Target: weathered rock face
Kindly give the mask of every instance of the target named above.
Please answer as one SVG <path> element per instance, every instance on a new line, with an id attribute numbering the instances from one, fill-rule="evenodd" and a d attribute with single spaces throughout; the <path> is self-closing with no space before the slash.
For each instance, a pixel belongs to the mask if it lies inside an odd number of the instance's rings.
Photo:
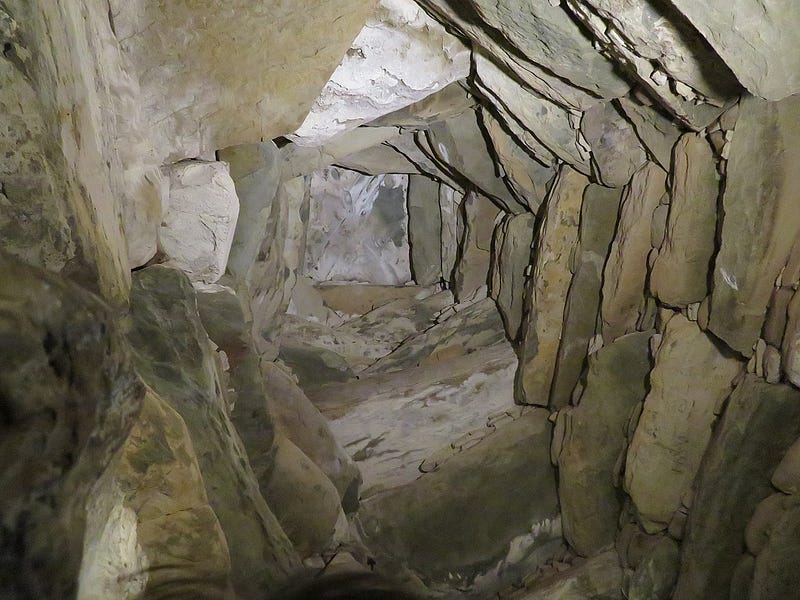
<path id="1" fill-rule="evenodd" d="M 95 483 L 129 433 L 140 410 L 144 389 L 134 374 L 127 349 L 111 312 L 98 298 L 52 274 L 28 266 L 5 253 L 0 253 L 0 279 L 8 284 L 0 285 L 0 392 L 3 407 L 0 476 L 3 485 L 0 503 L 3 520 L 0 532 L 0 589 L 9 598 L 50 597 L 75 597 L 87 517 L 85 505 Z"/>
<path id="2" fill-rule="evenodd" d="M 439 202 L 439 185 L 435 180 L 419 175 L 409 177 L 408 190 L 408 231 L 410 250 L 411 271 L 415 282 L 419 285 L 429 285 L 438 282 L 444 278 L 442 271 L 442 217 Z"/>
<path id="3" fill-rule="evenodd" d="M 194 292 L 188 279 L 179 271 L 167 267 L 155 266 L 136 272 L 132 296 L 133 327 L 129 338 L 135 351 L 137 369 L 142 377 L 184 420 L 194 443 L 210 503 L 218 517 L 228 543 L 232 565 L 231 580 L 236 591 L 246 597 L 255 597 L 264 590 L 272 589 L 296 567 L 298 562 L 291 544 L 261 495 L 242 442 L 232 423 L 209 339 L 200 321 Z"/>
<path id="4" fill-rule="evenodd" d="M 246 2 L 228 5 L 221 13 L 212 1 L 193 2 L 183 1 L 165 6 L 153 1 L 120 2 L 115 0 L 109 8 L 115 34 L 125 55 L 134 66 L 142 88 L 141 96 L 151 135 L 160 158 L 172 160 L 195 157 L 216 149 L 283 135 L 296 129 L 377 3 L 338 0 L 323 7 L 287 2 L 257 7 Z M 325 29 L 326 35 L 323 43 L 308 33 Z M 311 43 L 316 51 L 303 51 Z"/>
<path id="5" fill-rule="evenodd" d="M 493 246 L 495 250 L 490 294 L 496 303 L 503 320 L 508 338 L 515 342 L 518 338 L 522 322 L 526 273 L 531 257 L 532 246 L 535 230 L 535 217 L 527 212 L 519 215 L 507 216 L 495 228 Z"/>
<path id="6" fill-rule="evenodd" d="M 332 280 L 365 282 L 389 285 L 401 285 L 411 280 L 407 233 L 407 177 L 388 175 L 376 177 L 366 177 L 354 172 L 330 168 L 312 177 L 310 185 L 311 202 L 304 274 L 318 281 Z"/>
<path id="7" fill-rule="evenodd" d="M 620 490 L 615 489 L 615 481 L 619 484 L 618 459 L 626 449 L 625 426 L 632 408 L 644 399 L 650 364 L 647 350 L 652 331 L 626 335 L 591 356 L 584 391 L 577 406 L 559 410 L 554 433 L 553 455 L 559 470 L 559 494 L 565 539 L 581 555 L 590 556 L 614 541 L 620 509 Z"/>
<path id="8" fill-rule="evenodd" d="M 526 292 L 525 316 L 522 327 L 523 341 L 518 350 L 520 365 L 516 379 L 516 398 L 521 403 L 547 406 L 549 402 L 549 392 L 555 370 L 563 324 L 564 306 L 572 277 L 570 270 L 571 258 L 577 247 L 582 199 L 589 180 L 569 167 L 564 167 L 547 200 L 547 212 L 540 225 L 534 243 L 534 264 Z"/>
<path id="9" fill-rule="evenodd" d="M 673 5 L 685 15 L 727 64 L 742 84 L 753 94 L 772 100 L 780 100 L 800 91 L 800 65 L 796 55 L 789 50 L 798 44 L 797 15 L 791 2 L 787 0 L 766 4 L 752 0 L 741 2 L 735 14 L 725 10 L 726 6 L 716 0 L 701 6 L 688 0 L 669 0 Z"/>
<path id="10" fill-rule="evenodd" d="M 790 386 L 769 384 L 750 375 L 738 385 L 728 401 L 726 409 L 712 441 L 695 484 L 695 494 L 692 504 L 683 551 L 681 571 L 675 598 L 684 599 L 703 597 L 725 596 L 731 588 L 731 575 L 741 556 L 745 527 L 758 503 L 771 493 L 770 476 L 791 444 L 800 434 L 800 392 Z M 790 527 L 777 534 L 792 536 Z M 762 564 L 766 566 L 769 557 L 763 557 Z M 767 568 L 774 568 L 782 559 L 776 559 L 776 563 Z M 763 597 L 779 597 L 770 592 Z"/>
<path id="11" fill-rule="evenodd" d="M 661 341 L 650 378 L 650 389 L 628 451 L 624 485 L 635 505 L 642 524 L 647 530 L 654 531 L 665 528 L 678 508 L 682 497 L 690 488 L 710 438 L 718 404 L 729 395 L 735 378 L 742 370 L 742 364 L 734 358 L 725 355 L 695 324 L 678 313 L 669 320 Z M 704 381 L 701 387 L 696 381 Z"/>
<path id="12" fill-rule="evenodd" d="M 723 200 L 724 219 L 722 223 L 721 242 L 715 261 L 710 309 L 709 328 L 732 348 L 749 357 L 762 326 L 773 285 L 787 259 L 800 230 L 800 222 L 795 218 L 797 203 L 795 191 L 800 186 L 798 171 L 791 167 L 800 158 L 800 142 L 792 132 L 800 113 L 800 97 L 791 97 L 781 102 L 772 103 L 746 96 L 742 101 L 739 115 L 730 149 L 727 170 L 728 175 Z"/>
<path id="13" fill-rule="evenodd" d="M 459 228 L 462 234 L 453 271 L 452 286 L 457 301 L 467 300 L 488 284 L 491 259 L 493 229 L 500 209 L 486 197 L 476 193 L 469 193 L 464 198 L 460 206 L 459 219 Z"/>

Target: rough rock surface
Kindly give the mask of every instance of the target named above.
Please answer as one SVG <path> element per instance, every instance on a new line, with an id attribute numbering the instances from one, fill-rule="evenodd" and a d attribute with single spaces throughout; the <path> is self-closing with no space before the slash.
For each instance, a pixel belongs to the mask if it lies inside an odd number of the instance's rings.
<path id="1" fill-rule="evenodd" d="M 793 50 L 800 42 L 797 25 L 798 19 L 794 4 L 789 0 L 766 3 L 755 0 L 745 0 L 737 3 L 736 11 L 726 10 L 731 7 L 720 0 L 699 4 L 689 0 L 670 0 L 671 4 L 683 13 L 724 60 L 742 84 L 753 94 L 772 100 L 780 100 L 800 91 L 800 62 Z"/>
<path id="2" fill-rule="evenodd" d="M 577 248 L 581 207 L 588 181 L 585 176 L 568 167 L 564 167 L 551 191 L 546 210 L 534 243 L 534 260 L 532 272 L 527 285 L 522 331 L 524 337 L 518 351 L 520 365 L 516 377 L 516 398 L 519 403 L 547 406 L 562 334 L 564 307 L 572 276 L 570 269 L 572 256 Z"/>
<path id="3" fill-rule="evenodd" d="M 9 598 L 52 597 L 73 597 L 76 591 L 86 524 L 85 503 L 89 500 L 92 487 L 127 436 L 138 415 L 145 391 L 136 377 L 112 311 L 96 297 L 53 274 L 29 266 L 0 251 L 0 280 L 14 284 L 0 286 L 0 393 L 3 399 L 3 417 L 0 436 L 3 458 L 0 465 L 2 527 L 0 531 L 0 587 Z"/>
<path id="4" fill-rule="evenodd" d="M 504 323 L 507 336 L 512 341 L 516 341 L 519 336 L 523 313 L 526 272 L 531 259 L 531 251 L 535 230 L 535 216 L 529 213 L 517 215 L 508 215 L 495 228 L 493 244 L 494 254 L 490 295 L 496 302 Z"/>
<path id="5" fill-rule="evenodd" d="M 459 244 L 457 258 L 453 269 L 452 288 L 457 301 L 467 300 L 488 284 L 491 259 L 492 236 L 499 208 L 486 197 L 476 193 L 469 193 L 464 198 L 459 208 L 459 223 L 462 234 Z"/>
<path id="6" fill-rule="evenodd" d="M 642 524 L 647 530 L 654 531 L 665 528 L 678 508 L 683 494 L 689 491 L 711 436 L 717 406 L 729 395 L 735 378 L 742 370 L 742 364 L 734 358 L 727 356 L 694 323 L 677 313 L 668 322 L 661 341 L 650 378 L 650 389 L 628 451 L 625 475 L 625 488 L 631 496 Z M 700 380 L 704 381 L 701 387 L 695 383 Z"/>
<path id="7" fill-rule="evenodd" d="M 621 187 L 628 183 L 631 177 L 647 160 L 647 156 L 632 126 L 621 114 L 612 102 L 601 102 L 584 112 L 581 123 L 581 131 L 586 141 L 591 147 L 593 172 L 601 184 L 611 187 Z"/>
<path id="8" fill-rule="evenodd" d="M 556 575 L 550 579 L 534 584 L 530 588 L 511 596 L 512 600 L 549 600 L 553 598 L 592 598 L 614 600 L 619 600 L 623 598 L 621 591 L 623 575 L 616 552 L 611 550 L 596 555 L 581 564 Z"/>
<path id="9" fill-rule="evenodd" d="M 559 471 L 559 494 L 565 540 L 581 555 L 590 556 L 614 542 L 620 508 L 619 491 L 614 484 L 618 477 L 618 458 L 626 448 L 625 426 L 632 408 L 644 399 L 650 364 L 647 348 L 652 331 L 626 335 L 591 356 L 584 390 L 577 405 L 559 410 L 554 433 L 554 455 Z"/>
<path id="10" fill-rule="evenodd" d="M 194 282 L 214 283 L 224 274 L 234 237 L 239 211 L 239 201 L 234 183 L 230 176 L 227 164 L 218 162 L 185 161 L 169 168 L 169 198 L 159 231 L 159 248 L 166 258 L 165 263 L 183 270 Z"/>
<path id="11" fill-rule="evenodd" d="M 235 590 L 247 597 L 274 588 L 298 566 L 298 559 L 291 544 L 261 495 L 242 442 L 230 419 L 210 341 L 200 321 L 194 291 L 185 275 L 172 268 L 156 266 L 136 272 L 132 297 L 133 327 L 129 337 L 135 352 L 137 370 L 142 377 L 184 420 L 194 443 L 210 503 L 218 517 L 229 546 L 232 567 L 231 578 Z"/>
<path id="12" fill-rule="evenodd" d="M 736 388 L 732 394 L 705 458 L 695 485 L 696 489 L 690 513 L 682 556 L 681 571 L 675 598 L 681 600 L 704 597 L 724 596 L 730 588 L 731 574 L 741 555 L 745 527 L 758 503 L 771 493 L 770 476 L 791 444 L 800 434 L 800 392 L 790 386 L 769 384 L 749 374 Z M 761 563 L 768 564 L 766 556 Z M 784 529 L 782 535 L 790 530 Z"/>
<path id="13" fill-rule="evenodd" d="M 715 250 L 715 239 L 717 219 L 717 203 L 719 192 L 719 178 L 711 146 L 700 136 L 686 133 L 676 145 L 673 152 L 673 165 L 668 222 L 664 241 L 659 250 L 650 274 L 650 289 L 663 303 L 672 306 L 682 306 L 701 301 L 707 293 L 709 267 Z"/>
<path id="14" fill-rule="evenodd" d="M 623 192 L 619 221 L 608 259 L 604 269 L 602 304 L 603 337 L 606 343 L 634 330 L 642 309 L 645 284 L 647 276 L 647 258 L 651 248 L 651 225 L 653 214 L 665 192 L 666 173 L 654 163 L 650 162 L 636 172 Z"/>
<path id="15" fill-rule="evenodd" d="M 419 285 L 429 285 L 443 280 L 442 265 L 442 242 L 441 233 L 442 225 L 441 210 L 439 204 L 439 184 L 432 179 L 419 175 L 409 176 L 408 189 L 408 231 L 410 250 L 411 271 L 415 282 Z"/>
<path id="16" fill-rule="evenodd" d="M 773 284 L 786 262 L 794 241 L 800 233 L 800 223 L 795 217 L 797 206 L 795 192 L 800 185 L 800 173 L 792 167 L 800 158 L 800 139 L 793 132 L 800 114 L 800 96 L 793 96 L 775 104 L 750 97 L 743 98 L 730 149 L 727 170 L 728 175 L 723 200 L 724 219 L 722 223 L 721 242 L 715 261 L 710 309 L 709 328 L 733 349 L 749 357 L 763 324 Z"/>

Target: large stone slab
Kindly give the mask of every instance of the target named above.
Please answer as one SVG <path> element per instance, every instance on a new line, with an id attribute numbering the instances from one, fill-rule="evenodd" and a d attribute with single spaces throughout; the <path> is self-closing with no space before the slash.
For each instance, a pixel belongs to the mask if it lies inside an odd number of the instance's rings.
<path id="1" fill-rule="evenodd" d="M 550 406 L 558 409 L 569 404 L 574 389 L 582 372 L 590 341 L 596 332 L 601 296 L 603 267 L 607 259 L 617 220 L 622 190 L 606 188 L 597 184 L 592 184 L 585 189 L 581 213 L 578 246 L 572 268 L 574 273 L 565 305 L 564 322 L 555 373 L 550 393 Z"/>
<path id="2" fill-rule="evenodd" d="M 4 416 L 0 424 L 0 512 L 4 516 L 0 536 L 0 581 L 5 598 L 75 598 L 87 520 L 86 505 L 95 484 L 134 425 L 144 397 L 143 387 L 136 377 L 113 311 L 95 296 L 56 275 L 28 265 L 0 251 L 0 340 L 0 388 Z"/>
<path id="3" fill-rule="evenodd" d="M 253 143 L 291 133 L 299 126 L 326 83 L 376 6 L 377 1 L 359 2 L 340 0 L 319 6 L 315 3 L 284 0 L 268 5 L 256 5 L 244 0 L 227 4 L 222 11 L 214 0 L 182 0 L 165 4 L 157 0 L 137 0 L 133 2 L 113 0 L 109 7 L 111 23 L 124 55 L 130 61 L 141 84 L 140 102 L 153 143 L 161 157 L 170 161 L 199 156 L 206 152 L 243 143 Z M 327 33 L 322 39 L 316 34 L 323 30 Z"/>
<path id="4" fill-rule="evenodd" d="M 442 265 L 441 211 L 439 204 L 439 184 L 430 178 L 420 175 L 410 175 L 408 187 L 408 228 L 411 268 L 413 279 L 419 285 L 429 285 L 443 280 Z"/>
<path id="5" fill-rule="evenodd" d="M 674 147 L 669 214 L 665 238 L 653 265 L 650 278 L 650 290 L 662 303 L 673 306 L 683 306 L 701 301 L 707 294 L 709 269 L 714 254 L 717 217 L 717 203 L 719 192 L 719 177 L 712 148 L 702 136 L 687 133 Z"/>
<path id="6" fill-rule="evenodd" d="M 561 7 L 546 0 L 513 0 L 499 4 L 491 0 L 424 0 L 422 4 L 438 15 L 445 18 L 478 44 L 491 48 L 492 41 L 511 54 L 525 57 L 524 61 L 533 63 L 573 85 L 605 98 L 612 98 L 624 95 L 629 86 L 616 72 L 613 63 L 600 54 L 592 45 L 591 41 L 581 29 Z"/>
<path id="7" fill-rule="evenodd" d="M 681 572 L 675 596 L 676 600 L 687 600 L 699 598 L 727 597 L 734 569 L 741 556 L 745 529 L 758 503 L 771 494 L 770 476 L 791 444 L 800 434 L 800 391 L 789 386 L 769 384 L 749 374 L 736 388 L 728 401 L 724 414 L 715 432 L 697 479 L 683 547 Z M 763 569 L 786 576 L 790 573 L 772 562 L 768 556 L 760 557 L 757 570 Z M 775 538 L 789 534 L 790 528 L 776 527 Z M 759 597 L 777 598 L 781 596 L 767 594 Z"/>
<path id="8" fill-rule="evenodd" d="M 554 452 L 559 472 L 559 494 L 565 540 L 581 555 L 590 556 L 614 542 L 621 506 L 619 490 L 615 488 L 614 481 L 618 474 L 615 470 L 619 456 L 626 448 L 625 426 L 632 408 L 644 399 L 650 365 L 648 346 L 652 332 L 640 332 L 624 336 L 591 356 L 584 391 L 577 406 L 563 409 L 558 412 L 554 437 Z"/>
<path id="9" fill-rule="evenodd" d="M 772 100 L 779 100 L 800 91 L 800 58 L 794 50 L 800 43 L 799 17 L 793 0 L 783 0 L 767 3 L 756 0 L 739 0 L 734 7 L 722 0 L 699 3 L 689 0 L 670 0 L 671 4 L 681 11 L 723 59 L 743 85 L 753 94 Z"/>
<path id="10" fill-rule="evenodd" d="M 773 528 L 765 548 L 756 558 L 753 576 L 753 584 L 750 599 L 755 600 L 778 600 L 791 597 L 795 595 L 800 585 L 800 572 L 797 568 L 797 556 L 800 551 L 800 503 L 795 503 L 792 507 L 783 512 Z"/>
<path id="11" fill-rule="evenodd" d="M 608 260 L 604 268 L 601 312 L 603 327 L 602 333 L 605 341 L 609 342 L 626 333 L 634 331 L 644 302 L 645 283 L 647 276 L 647 260 L 651 247 L 651 224 L 654 212 L 666 190 L 666 173 L 654 163 L 649 162 L 632 177 L 631 182 L 624 188 L 619 222 Z"/>
<path id="12" fill-rule="evenodd" d="M 785 265 L 792 246 L 800 233 L 800 216 L 796 191 L 800 185 L 800 172 L 792 166 L 800 162 L 800 138 L 796 129 L 800 120 L 800 95 L 775 103 L 746 96 L 741 102 L 740 115 L 733 134 L 727 167 L 727 180 L 723 201 L 723 217 L 720 246 L 715 262 L 710 309 L 709 328 L 732 348 L 749 357 L 763 324 L 773 285 L 781 269 Z"/>
<path id="13" fill-rule="evenodd" d="M 235 590 L 242 595 L 252 596 L 274 588 L 298 566 L 298 559 L 292 546 L 261 494 L 244 446 L 229 416 L 229 409 L 210 341 L 198 314 L 195 293 L 187 277 L 178 270 L 162 266 L 153 266 L 135 273 L 131 304 L 132 324 L 129 340 L 135 351 L 136 367 L 143 380 L 181 415 L 192 437 L 209 500 L 221 524 L 229 546 L 232 566 L 231 579 Z"/>
<path id="14" fill-rule="evenodd" d="M 412 0 L 380 0 L 377 8 L 356 38 L 318 97 L 303 123 L 289 138 L 301 145 L 319 146 L 338 133 L 351 129 L 414 103 L 467 76 L 470 69 L 470 52 L 459 39 L 447 32 L 444 27 L 428 15 Z"/>
<path id="15" fill-rule="evenodd" d="M 564 308 L 572 277 L 571 269 L 572 255 L 577 249 L 581 208 L 585 190 L 589 182 L 587 178 L 566 165 L 560 173 L 547 201 L 546 211 L 539 226 L 532 257 L 532 271 L 527 287 L 521 343 L 518 348 L 519 364 L 515 385 L 517 402 L 548 406 L 550 390 L 555 371 L 563 325 Z"/>
<path id="16" fill-rule="evenodd" d="M 672 149 L 682 133 L 673 120 L 661 114 L 657 108 L 645 102 L 645 98 L 620 98 L 617 103 L 623 113 L 633 126 L 637 134 L 646 148 L 663 169 L 667 170 L 671 169 Z"/>
<path id="17" fill-rule="evenodd" d="M 478 443 L 454 455 L 437 469 L 421 476 L 417 480 L 373 497 L 365 502 L 359 514 L 360 529 L 366 543 L 376 554 L 377 567 L 396 573 L 404 567 L 430 587 L 463 593 L 480 586 L 479 576 L 486 574 L 513 576 L 515 564 L 523 563 L 534 569 L 537 562 L 541 564 L 558 545 L 560 532 L 554 476 L 548 453 L 548 442 L 551 431 L 546 410 L 534 409 L 500 426 Z"/>
<path id="18" fill-rule="evenodd" d="M 490 270 L 493 231 L 500 210 L 488 197 L 471 191 L 464 198 L 459 207 L 459 229 L 461 233 L 456 260 L 452 276 L 451 287 L 457 301 L 463 301 L 468 299 L 482 288 L 488 285 Z"/>
<path id="19" fill-rule="evenodd" d="M 625 475 L 625 487 L 634 502 L 640 520 L 647 530 L 654 531 L 665 528 L 678 508 L 682 497 L 690 489 L 711 436 L 717 406 L 730 394 L 735 377 L 742 372 L 743 364 L 722 353 L 710 338 L 693 323 L 677 313 L 667 324 L 650 379 L 650 389 L 628 451 Z"/>
<path id="20" fill-rule="evenodd" d="M 233 243 L 239 211 L 239 200 L 226 163 L 218 162 L 186 161 L 168 168 L 170 184 L 169 198 L 159 230 L 159 246 L 166 259 L 166 263 L 184 271 L 192 281 L 215 283 L 225 272 L 229 254 Z"/>

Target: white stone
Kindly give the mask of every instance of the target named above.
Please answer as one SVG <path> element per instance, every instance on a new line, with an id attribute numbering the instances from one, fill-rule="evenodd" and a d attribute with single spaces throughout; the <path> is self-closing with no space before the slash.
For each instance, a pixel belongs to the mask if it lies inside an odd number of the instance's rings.
<path id="1" fill-rule="evenodd" d="M 184 161 L 168 168 L 170 183 L 169 203 L 166 207 L 159 232 L 159 248 L 167 259 L 166 263 L 181 269 L 195 282 L 214 283 L 224 274 L 235 231 L 239 209 L 239 200 L 226 163 L 216 162 Z"/>

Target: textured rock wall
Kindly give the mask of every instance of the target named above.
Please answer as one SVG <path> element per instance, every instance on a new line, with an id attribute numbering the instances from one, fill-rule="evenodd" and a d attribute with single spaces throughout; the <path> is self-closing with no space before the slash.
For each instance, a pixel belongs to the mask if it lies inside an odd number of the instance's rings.
<path id="1" fill-rule="evenodd" d="M 514 583 L 510 597 L 701 598 L 788 598 L 797 592 L 799 501 L 800 267 L 798 11 L 793 2 L 657 0 L 390 0 L 364 2 L 85 0 L 61 2 L 6 0 L 0 3 L 0 394 L 1 460 L 0 593 L 3 597 L 136 598 L 180 589 L 254 598 L 276 591 L 302 564 L 320 568 L 337 551 L 414 581 L 419 592 L 446 597 L 487 597 Z M 369 285 L 314 287 L 332 278 Z"/>

